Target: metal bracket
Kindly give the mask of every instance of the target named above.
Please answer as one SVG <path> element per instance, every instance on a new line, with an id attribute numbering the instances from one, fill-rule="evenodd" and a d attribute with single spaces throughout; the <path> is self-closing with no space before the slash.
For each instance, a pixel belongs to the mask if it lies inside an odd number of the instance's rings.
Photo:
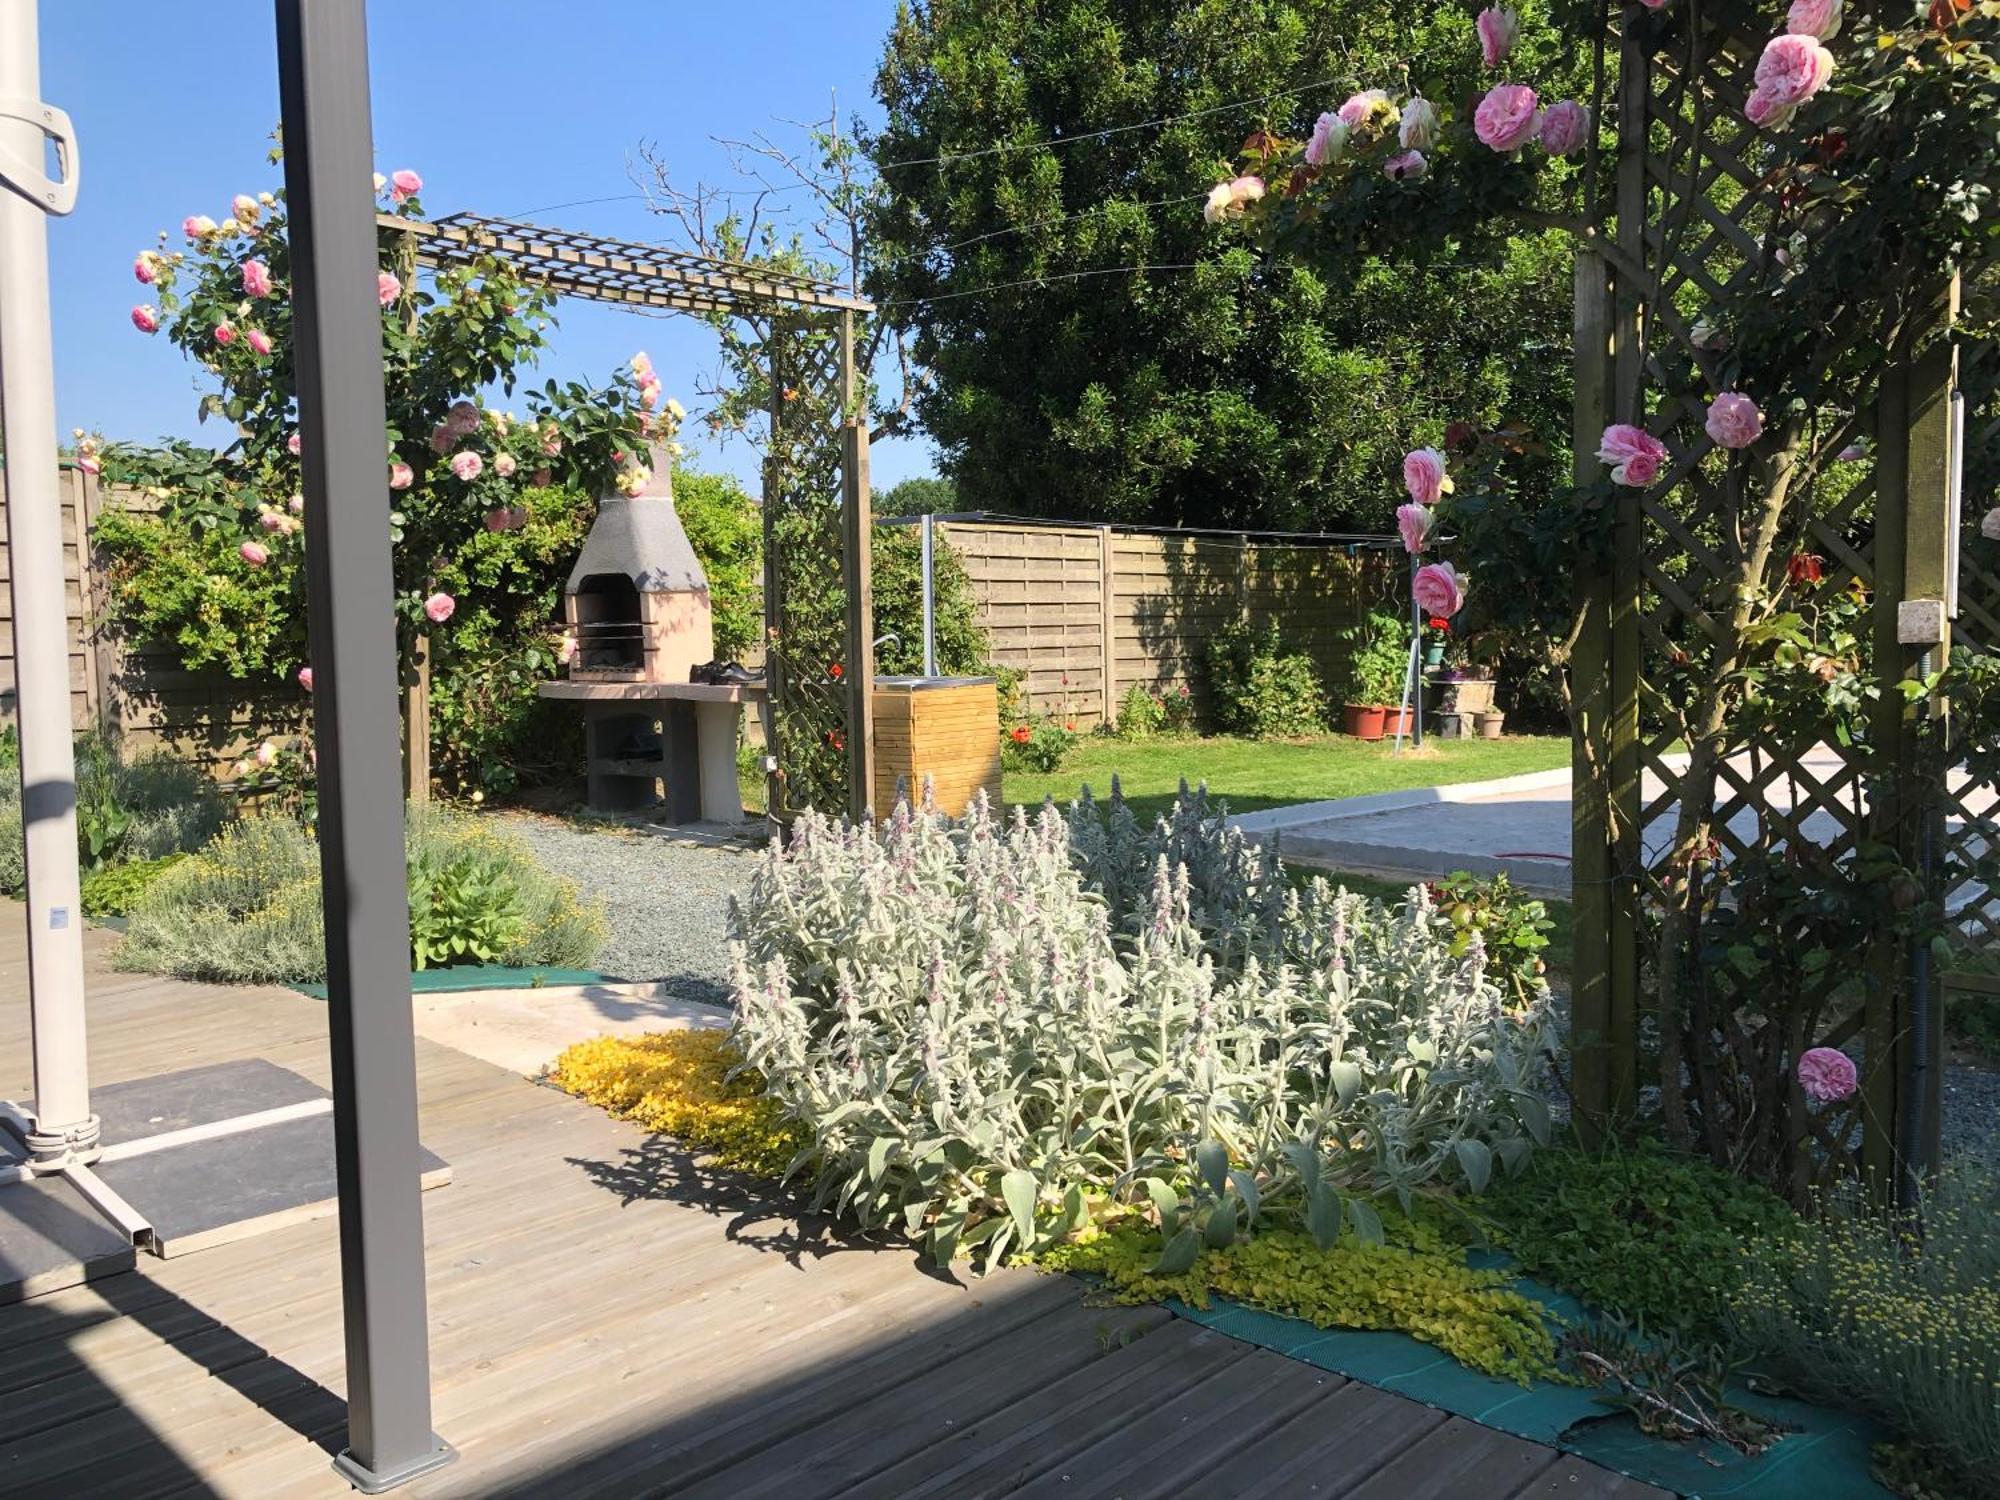
<path id="1" fill-rule="evenodd" d="M 34 99 L 0 95 L 0 120 L 12 120 L 31 125 L 45 137 L 54 141 L 60 179 L 50 179 L 40 167 L 38 149 L 34 161 L 25 160 L 5 146 L 0 146 L 0 183 L 52 216 L 68 215 L 75 207 L 80 175 L 80 161 L 74 129 L 69 116 L 59 108 Z"/>

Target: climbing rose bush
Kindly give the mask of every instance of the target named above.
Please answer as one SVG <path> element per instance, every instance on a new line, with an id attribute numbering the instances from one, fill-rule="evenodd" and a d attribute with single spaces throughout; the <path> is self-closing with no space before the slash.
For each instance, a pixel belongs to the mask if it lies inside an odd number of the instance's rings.
<path id="1" fill-rule="evenodd" d="M 133 260 L 133 276 L 153 299 L 131 313 L 137 331 L 176 343 L 209 380 L 199 415 L 221 427 L 217 450 L 179 441 L 152 449 L 121 444 L 105 452 L 112 478 L 142 490 L 144 510 L 106 512 L 95 537 L 112 560 L 112 606 L 128 629 L 174 646 L 188 669 L 221 668 L 237 677 L 293 679 L 306 655 L 301 444 L 296 412 L 288 224 L 283 191 L 236 194 L 221 221 L 196 213 Z M 525 393 L 525 413 L 487 405 L 487 391 L 513 392 L 547 343 L 553 297 L 494 259 L 419 275 L 400 232 L 383 229 L 378 286 L 387 399 L 382 502 L 395 541 L 396 605 L 406 657 L 419 635 L 430 637 L 439 665 L 450 665 L 449 624 L 512 625 L 517 645 L 537 636 L 553 651 L 550 620 L 517 618 L 527 595 L 546 600 L 544 582 L 486 570 L 483 598 L 465 594 L 469 540 L 486 530 L 518 530 L 541 517 L 559 524 L 560 494 L 638 493 L 650 478 L 649 446 L 674 453 L 679 403 L 662 403 L 660 379 L 643 352 L 601 388 L 551 382 Z M 422 217 L 422 176 L 405 167 L 375 181 L 383 212 L 414 222 Z"/>
<path id="2" fill-rule="evenodd" d="M 1497 1171 L 1516 1169 L 1549 1131 L 1537 1074 L 1553 1032 L 1545 989 L 1513 1009 L 1491 978 L 1478 940 L 1454 953 L 1459 934 L 1419 887 L 1396 909 L 1318 882 L 1302 892 L 1186 792 L 1174 815 L 1144 830 L 1122 802 L 996 821 L 980 802 L 961 824 L 904 802 L 883 827 L 855 827 L 804 814 L 789 845 L 774 844 L 731 913 L 737 1015 L 732 1041 L 809 1138 L 792 1167 L 812 1180 L 817 1205 L 922 1237 L 941 1262 L 964 1251 L 988 1265 L 1059 1242 L 1098 1218 L 1131 1211 L 1151 1216 L 1162 1230 L 1161 1269 L 1175 1272 L 1262 1225 L 1297 1225 L 1329 1248 L 1344 1237 L 1380 1241 L 1373 1194 L 1485 1187 Z"/>

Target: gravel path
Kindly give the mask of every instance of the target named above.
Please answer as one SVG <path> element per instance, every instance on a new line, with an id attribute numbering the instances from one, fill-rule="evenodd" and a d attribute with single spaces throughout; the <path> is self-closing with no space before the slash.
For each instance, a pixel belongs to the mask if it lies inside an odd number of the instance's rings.
<path id="1" fill-rule="evenodd" d="M 1982 1154 L 1989 1162 L 2000 1162 L 2000 1072 L 1993 1068 L 1946 1064 L 1941 1107 L 1941 1151 L 1946 1160 L 1961 1152 Z"/>
<path id="2" fill-rule="evenodd" d="M 582 895 L 600 901 L 605 909 L 609 938 L 595 966 L 609 976 L 636 981 L 665 981 L 677 998 L 723 1004 L 728 1001 L 725 916 L 727 896 L 748 885 L 755 855 L 741 848 L 710 846 L 606 826 L 587 827 L 557 818 L 511 813 L 500 816 L 508 832 L 522 840 L 549 869 L 574 881 Z"/>

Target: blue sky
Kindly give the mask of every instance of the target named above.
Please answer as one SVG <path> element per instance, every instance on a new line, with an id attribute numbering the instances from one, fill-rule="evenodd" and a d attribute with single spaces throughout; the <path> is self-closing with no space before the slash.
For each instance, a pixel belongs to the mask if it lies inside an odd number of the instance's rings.
<path id="1" fill-rule="evenodd" d="M 635 193 L 627 160 L 642 139 L 656 143 L 679 177 L 730 180 L 725 154 L 708 139 L 823 117 L 836 95 L 844 115 L 877 116 L 870 89 L 894 0 L 760 0 L 756 8 L 597 0 L 375 0 L 369 7 L 376 154 L 381 171 L 411 166 L 424 177 L 427 212 L 539 213 L 542 222 L 632 238 L 665 238 L 665 226 L 636 201 L 575 202 Z M 261 0 L 210 0 L 188 7 L 135 6 L 128 0 L 57 0 L 41 5 L 43 97 L 71 113 L 84 169 L 78 209 L 50 229 L 60 424 L 127 440 L 200 435 L 196 370 L 163 340 L 138 335 L 128 317 L 142 290 L 131 277 L 131 259 L 192 212 L 223 218 L 232 195 L 280 185 L 264 154 L 278 111 L 272 7 Z M 669 391 L 697 410 L 693 377 L 715 367 L 714 335 L 691 317 L 656 319 L 566 300 L 545 374 L 601 380 L 639 348 L 650 351 Z M 873 452 L 876 488 L 933 468 L 926 444 L 880 443 Z M 695 440 L 694 463 L 734 471 L 756 488 L 756 456 L 741 440 L 722 447 Z"/>

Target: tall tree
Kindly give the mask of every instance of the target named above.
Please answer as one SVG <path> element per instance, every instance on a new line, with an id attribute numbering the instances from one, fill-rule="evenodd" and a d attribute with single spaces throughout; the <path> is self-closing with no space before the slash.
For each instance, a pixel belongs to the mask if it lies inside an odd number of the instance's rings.
<path id="1" fill-rule="evenodd" d="M 915 359 L 929 374 L 915 395 L 915 415 L 937 444 L 962 506 L 1096 519 L 1297 529 L 1386 526 L 1398 495 L 1397 463 L 1408 446 L 1438 441 L 1448 418 L 1521 422 L 1560 445 L 1567 430 L 1568 246 L 1534 233 L 1453 241 L 1418 264 L 1359 245 L 1346 265 L 1266 263 L 1236 237 L 1203 232 L 1202 197 L 1262 123 L 1298 136 L 1356 89 L 1404 78 L 1469 99 L 1482 84 L 1471 9 L 1388 8 L 1358 0 L 1038 0 L 907 0 L 893 25 L 876 85 L 887 121 L 868 144 L 885 186 L 871 215 L 870 292 L 913 334 Z M 1524 5 L 1521 52 L 1560 55 L 1540 0 Z"/>

